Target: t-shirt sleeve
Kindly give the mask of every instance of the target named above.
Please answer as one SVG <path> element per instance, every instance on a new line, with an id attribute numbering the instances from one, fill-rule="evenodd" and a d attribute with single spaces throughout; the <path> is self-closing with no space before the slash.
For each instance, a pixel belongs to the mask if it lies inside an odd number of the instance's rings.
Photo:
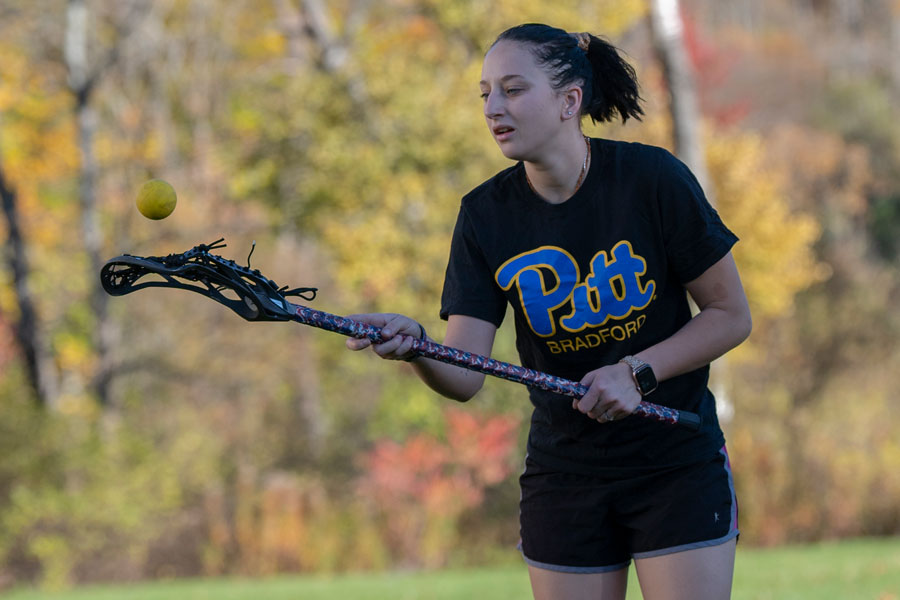
<path id="1" fill-rule="evenodd" d="M 687 166 L 667 151 L 661 161 L 658 185 L 658 199 L 661 215 L 663 236 L 667 257 L 671 268 L 682 283 L 693 281 L 727 254 L 738 240 L 737 236 L 724 225 L 717 212 L 709 203 L 699 183 Z"/>
<path id="2" fill-rule="evenodd" d="M 477 241 L 474 228 L 465 206 L 461 206 L 452 239 L 450 254 L 443 287 L 440 317 L 445 320 L 452 314 L 459 314 L 478 318 L 492 323 L 499 328 L 503 320 L 506 309 L 506 299 L 502 291 L 496 284 L 483 252 Z"/>

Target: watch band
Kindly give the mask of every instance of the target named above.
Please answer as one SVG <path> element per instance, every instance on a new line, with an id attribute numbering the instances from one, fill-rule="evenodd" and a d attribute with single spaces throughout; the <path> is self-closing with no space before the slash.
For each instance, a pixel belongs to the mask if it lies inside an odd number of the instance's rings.
<path id="1" fill-rule="evenodd" d="M 619 362 L 624 363 L 630 367 L 632 371 L 632 377 L 637 390 L 643 397 L 655 391 L 658 386 L 657 380 L 650 365 L 636 357 L 629 355 L 622 358 Z"/>

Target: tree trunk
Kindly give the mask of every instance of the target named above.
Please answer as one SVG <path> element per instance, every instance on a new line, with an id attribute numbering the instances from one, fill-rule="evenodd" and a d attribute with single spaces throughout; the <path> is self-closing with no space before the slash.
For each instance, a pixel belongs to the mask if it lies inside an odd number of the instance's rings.
<path id="1" fill-rule="evenodd" d="M 689 167 L 696 177 L 710 203 L 715 206 L 715 193 L 706 164 L 696 89 L 691 65 L 684 45 L 683 34 L 684 28 L 678 0 L 650 0 L 650 29 L 657 57 L 661 64 L 670 97 L 670 110 L 672 122 L 672 134 L 676 155 Z M 716 398 L 720 421 L 729 421 L 734 411 L 728 392 L 726 359 L 722 357 L 711 364 L 710 384 Z"/>
<path id="2" fill-rule="evenodd" d="M 26 247 L 20 227 L 16 192 L 6 178 L 0 164 L 0 198 L 8 227 L 7 244 L 7 262 L 11 272 L 19 313 L 17 321 L 14 325 L 14 334 L 24 358 L 28 379 L 39 405 L 46 408 L 55 408 L 58 392 L 57 375 L 44 339 L 28 282 L 30 270 L 27 258 Z"/>
<path id="3" fill-rule="evenodd" d="M 891 20 L 890 49 L 889 56 L 895 57 L 900 56 L 900 0 L 895 0 L 890 8 L 891 14 Z M 895 102 L 900 101 L 900 60 L 890 60 L 890 69 L 893 95 Z"/>
<path id="4" fill-rule="evenodd" d="M 683 24 L 678 0 L 650 0 L 650 26 L 657 57 L 661 64 L 670 97 L 670 109 L 672 120 L 672 131 L 675 153 L 694 173 L 711 203 L 715 205 L 714 192 L 711 186 L 705 160 L 697 96 L 692 68 L 684 45 L 683 34 Z"/>
<path id="5" fill-rule="evenodd" d="M 84 0 L 69 0 L 67 7 L 67 18 L 65 36 L 65 60 L 68 71 L 68 81 L 70 89 L 76 100 L 75 111 L 78 140 L 81 157 L 79 180 L 79 199 L 83 242 L 88 259 L 89 270 L 88 277 L 91 282 L 89 303 L 94 322 L 94 350 L 97 356 L 97 366 L 90 385 L 99 403 L 103 406 L 108 405 L 111 368 L 109 347 L 110 327 L 108 316 L 108 299 L 99 283 L 99 272 L 103 263 L 102 255 L 103 243 L 96 194 L 96 185 L 98 169 L 94 146 L 94 139 L 97 126 L 97 115 L 91 104 L 91 98 L 99 71 L 92 71 L 88 59 L 88 9 Z"/>
<path id="6" fill-rule="evenodd" d="M 355 111 L 359 114 L 364 116 L 368 114 L 367 90 L 362 78 L 349 72 L 348 63 L 350 56 L 350 51 L 335 33 L 332 22 L 328 14 L 326 5 L 320 0 L 302 0 L 302 14 L 305 24 L 305 30 L 311 42 L 317 51 L 316 62 L 319 69 L 331 75 L 343 74 L 347 91 L 354 104 Z M 352 12 L 347 21 L 353 21 Z M 361 119 L 371 124 L 371 119 Z"/>

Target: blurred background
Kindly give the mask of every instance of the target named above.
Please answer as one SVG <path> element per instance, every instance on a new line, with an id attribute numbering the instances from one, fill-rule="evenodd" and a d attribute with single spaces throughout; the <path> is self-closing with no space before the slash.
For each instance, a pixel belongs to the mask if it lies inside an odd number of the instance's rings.
<path id="1" fill-rule="evenodd" d="M 442 399 L 422 386 L 407 367 L 346 351 L 340 336 L 292 324 L 251 324 L 200 296 L 160 289 L 112 299 L 99 289 L 99 267 L 118 254 L 165 255 L 225 236 L 223 255 L 243 264 L 254 240 L 253 265 L 282 285 L 320 287 L 316 308 L 340 314 L 381 310 L 410 313 L 440 340 L 439 295 L 460 196 L 507 164 L 485 128 L 477 84 L 482 56 L 497 34 L 513 24 L 535 21 L 603 35 L 624 50 L 639 73 L 647 114 L 643 122 L 586 128 L 591 135 L 662 145 L 674 151 L 697 172 L 725 221 L 742 239 L 735 251 L 754 314 L 753 337 L 716 366 L 714 382 L 736 475 L 743 544 L 758 546 L 900 533 L 900 348 L 900 117 L 900 4 L 895 0 L 595 0 L 589 1 L 364 0 L 0 0 L 0 194 L 2 201 L 0 296 L 0 586 L 37 582 L 48 586 L 172 577 L 431 568 L 509 561 L 518 538 L 518 484 L 530 407 L 524 387 L 494 379 L 466 406 Z M 179 192 L 179 205 L 166 221 L 147 221 L 133 206 L 138 187 L 152 176 L 167 179 Z M 516 363 L 511 327 L 502 328 L 494 356 Z"/>

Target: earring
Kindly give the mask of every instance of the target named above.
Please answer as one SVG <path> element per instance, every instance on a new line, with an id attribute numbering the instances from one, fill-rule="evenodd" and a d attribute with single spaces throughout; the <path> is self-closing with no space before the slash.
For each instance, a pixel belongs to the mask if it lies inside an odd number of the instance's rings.
<path id="1" fill-rule="evenodd" d="M 572 111 L 568 111 L 567 114 L 567 115 L 571 116 L 573 113 Z"/>

